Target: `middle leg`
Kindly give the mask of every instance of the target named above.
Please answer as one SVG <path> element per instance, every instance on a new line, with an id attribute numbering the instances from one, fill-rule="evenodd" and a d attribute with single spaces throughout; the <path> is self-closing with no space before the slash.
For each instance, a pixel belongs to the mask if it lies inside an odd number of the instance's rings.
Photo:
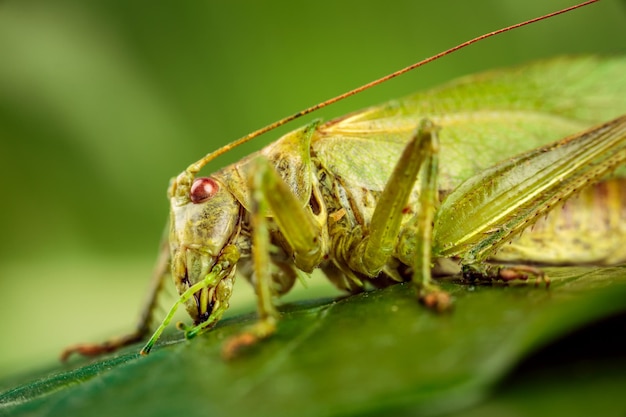
<path id="1" fill-rule="evenodd" d="M 413 271 L 413 279 L 419 298 L 426 306 L 440 311 L 448 309 L 451 304 L 450 297 L 433 283 L 431 275 L 431 247 L 433 221 L 437 200 L 438 150 L 437 126 L 427 119 L 423 119 L 419 124 L 411 140 L 404 150 L 380 197 L 370 223 L 368 231 L 356 246 L 349 260 L 350 267 L 358 272 L 375 277 L 384 267 L 394 254 L 404 263 L 410 266 Z M 411 221 L 403 226 L 402 221 L 417 181 L 420 180 L 418 201 L 415 214 Z"/>

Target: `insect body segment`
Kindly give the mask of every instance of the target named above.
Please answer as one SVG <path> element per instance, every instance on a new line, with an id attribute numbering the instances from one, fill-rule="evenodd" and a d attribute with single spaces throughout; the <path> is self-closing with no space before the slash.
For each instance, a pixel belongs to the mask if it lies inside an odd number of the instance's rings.
<path id="1" fill-rule="evenodd" d="M 309 272 L 319 267 L 337 287 L 353 292 L 362 290 L 368 282 L 380 287 L 393 282 L 413 280 L 423 302 L 436 309 L 448 309 L 451 300 L 431 281 L 431 263 L 438 258 L 456 258 L 467 277 L 487 279 L 526 279 L 529 275 L 544 279 L 541 269 L 526 265 L 486 265 L 501 247 L 562 201 L 591 184 L 599 182 L 626 159 L 626 116 L 558 141 L 567 132 L 573 133 L 589 122 L 576 115 L 582 108 L 557 110 L 548 97 L 538 109 L 534 101 L 486 96 L 479 107 L 472 96 L 470 103 L 450 102 L 450 94 L 459 89 L 479 89 L 505 81 L 526 84 L 521 91 L 539 88 L 534 74 L 568 77 L 567 67 L 613 72 L 625 63 L 621 60 L 584 59 L 537 64 L 526 68 L 511 80 L 516 71 L 486 74 L 479 78 L 457 82 L 429 94 L 420 94 L 323 124 L 317 122 L 289 134 L 262 151 L 212 175 L 221 188 L 210 200 L 194 206 L 192 186 L 188 202 L 180 205 L 176 196 L 172 196 L 172 248 L 174 280 L 182 293 L 199 281 L 219 257 L 220 245 L 231 245 L 241 258 L 239 267 L 255 286 L 258 298 L 259 323 L 227 346 L 227 355 L 274 332 L 277 315 L 272 298 L 292 288 L 298 270 Z M 210 305 L 227 306 L 228 299 L 219 299 L 215 281 L 186 302 L 188 310 L 201 329 L 212 327 L 223 311 L 210 312 Z M 486 140 L 502 132 L 493 128 L 494 113 L 508 113 L 523 141 Z M 613 100 L 617 112 L 626 110 L 622 96 L 595 92 L 595 96 L 570 96 L 586 109 L 585 100 Z M 482 147 L 485 160 L 461 162 L 460 153 L 475 152 L 474 146 Z M 533 118 L 561 119 L 538 129 Z M 549 87 L 563 98 L 569 91 Z M 534 262 L 531 257 L 516 262 Z M 351 153 L 340 152 L 349 145 Z M 562 263 L 554 258 L 547 263 Z"/>
<path id="2" fill-rule="evenodd" d="M 283 160 L 269 149 L 240 165 L 231 166 L 215 174 L 216 179 L 249 176 L 250 195 L 240 195 L 241 201 L 237 201 L 226 191 L 221 191 L 198 203 L 193 203 L 195 191 L 208 180 L 196 180 L 190 190 L 190 202 L 180 206 L 172 196 L 172 226 L 170 238 L 173 277 L 194 322 L 204 330 L 217 322 L 224 309 L 212 310 L 215 305 L 227 307 L 230 291 L 220 291 L 219 285 L 232 286 L 215 278 L 212 268 L 220 258 L 220 246 L 231 247 L 241 258 L 244 270 L 251 271 L 258 298 L 259 322 L 236 342 L 231 342 L 229 350 L 272 334 L 277 316 L 272 300 L 275 295 L 274 281 L 283 283 L 282 292 L 293 286 L 297 268 L 310 273 L 316 266 L 329 271 L 331 277 L 343 276 L 337 285 L 353 291 L 362 290 L 367 281 L 376 279 L 382 271 L 396 280 L 406 280 L 409 276 L 398 271 L 411 268 L 433 293 L 437 289 L 430 284 L 430 244 L 419 245 L 420 254 L 412 250 L 405 259 L 413 258 L 404 265 L 397 257 L 398 234 L 409 215 L 417 242 L 430 241 L 434 208 L 432 199 L 436 190 L 436 127 L 425 119 L 416 130 L 399 160 L 383 192 L 371 202 L 373 210 L 360 208 L 356 200 L 361 193 L 339 186 L 322 190 L 323 185 L 314 180 L 322 171 L 327 175 L 332 174 L 325 167 L 316 165 L 309 154 L 295 160 L 310 161 L 295 171 L 280 168 Z M 405 208 L 413 191 L 422 187 L 416 184 L 420 170 L 428 188 L 418 202 L 426 206 L 406 213 Z M 358 217 L 345 216 L 334 223 L 331 231 L 326 213 L 329 208 L 358 213 Z M 317 123 L 292 134 L 310 137 L 317 132 Z M 307 189 L 310 194 L 302 203 L 292 188 Z M 232 272 L 221 279 L 231 280 L 237 265 L 231 264 Z M 270 257 L 270 244 L 275 245 L 279 252 Z M 298 171 L 309 172 L 310 178 L 300 176 Z M 190 288 L 200 290 L 189 298 Z M 329 234 L 334 236 L 333 244 L 329 245 Z M 293 139 L 288 135 L 284 140 L 288 143 Z"/>
<path id="3" fill-rule="evenodd" d="M 205 280 L 209 286 L 205 287 L 186 302 L 187 311 L 196 323 L 207 321 L 214 311 L 222 311 L 228 307 L 228 301 L 234 280 L 233 268 L 239 258 L 238 251 L 234 249 L 234 242 L 239 234 L 239 222 L 240 206 L 230 193 L 213 179 L 200 179 L 195 183 L 204 188 L 199 192 L 207 200 L 179 205 L 176 197 L 172 197 L 170 223 L 169 249 L 171 254 L 171 272 L 178 291 L 181 295 L 194 285 Z M 209 187 L 213 195 L 205 193 Z M 192 199 L 196 189 L 192 188 Z M 214 275 L 213 279 L 206 279 L 210 275 Z"/>
<path id="4" fill-rule="evenodd" d="M 626 59 L 583 57 L 553 60 L 464 78 L 436 89 L 397 100 L 324 123 L 318 121 L 288 134 L 260 151 L 207 177 L 195 178 L 210 155 L 192 165 L 170 183 L 170 228 L 138 329 L 129 336 L 97 345 L 87 344 L 69 348 L 65 353 L 99 354 L 133 342 L 147 334 L 159 290 L 170 272 L 180 296 L 141 353 L 148 353 L 179 307 L 184 305 L 194 324 L 182 327 L 189 339 L 215 325 L 228 308 L 236 275 L 245 276 L 257 290 L 258 323 L 225 344 L 226 357 L 276 332 L 279 317 L 273 299 L 291 289 L 299 273 L 320 269 L 338 288 L 354 292 L 407 280 L 414 283 L 422 303 L 441 311 L 451 306 L 451 298 L 437 287 L 430 275 L 445 261 L 454 267 L 445 273 L 463 273 L 467 278 L 484 280 L 547 279 L 533 263 L 556 264 L 587 262 L 610 264 L 626 262 L 623 226 L 626 222 L 626 107 Z M 567 254 L 587 251 L 580 235 L 591 230 L 584 219 L 603 206 L 596 238 L 605 243 L 579 259 Z M 544 250 L 556 241 L 563 250 Z"/>

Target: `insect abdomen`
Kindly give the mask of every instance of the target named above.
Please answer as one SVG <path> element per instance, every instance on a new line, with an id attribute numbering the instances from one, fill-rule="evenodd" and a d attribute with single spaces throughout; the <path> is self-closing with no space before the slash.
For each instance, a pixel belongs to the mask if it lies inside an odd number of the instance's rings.
<path id="1" fill-rule="evenodd" d="M 515 262 L 526 262 L 557 265 L 578 264 L 611 265 L 626 262 L 626 248 L 623 243 L 626 235 L 626 178 L 617 178 L 604 181 L 587 188 L 551 211 L 548 216 L 537 221 L 534 226 L 526 230 L 509 244 L 502 247 L 494 258 L 500 261 Z"/>

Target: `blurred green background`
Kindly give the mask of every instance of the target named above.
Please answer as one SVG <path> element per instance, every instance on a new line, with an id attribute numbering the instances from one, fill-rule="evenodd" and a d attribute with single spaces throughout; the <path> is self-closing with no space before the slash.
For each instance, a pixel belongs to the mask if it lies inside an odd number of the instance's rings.
<path id="1" fill-rule="evenodd" d="M 169 179 L 204 154 L 266 124 L 480 34 L 570 5 L 573 1 L 432 0 L 424 1 L 329 1 L 282 3 L 253 2 L 77 0 L 15 1 L 0 1 L 0 189 L 4 197 L 0 210 L 0 377 L 53 362 L 62 347 L 79 341 L 97 341 L 132 328 L 139 309 L 168 209 L 165 194 Z M 599 4 L 488 40 L 294 124 L 290 130 L 314 117 L 328 118 L 432 86 L 461 75 L 555 55 L 587 53 L 611 54 L 626 53 L 626 3 L 616 0 L 603 0 Z M 212 167 L 230 163 L 277 138 L 284 129 L 229 154 Z M 249 288 L 236 291 L 250 298 Z"/>

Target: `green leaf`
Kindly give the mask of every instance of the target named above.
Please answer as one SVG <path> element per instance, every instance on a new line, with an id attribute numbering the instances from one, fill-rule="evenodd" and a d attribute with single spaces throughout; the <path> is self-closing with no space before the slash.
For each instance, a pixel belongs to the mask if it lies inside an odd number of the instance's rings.
<path id="1" fill-rule="evenodd" d="M 148 357 L 140 357 L 136 346 L 92 363 L 78 365 L 73 369 L 58 370 L 0 394 L 0 412 L 12 415 L 79 415 L 97 413 L 103 415 L 192 415 L 314 416 L 368 414 L 377 415 L 404 410 L 412 414 L 438 414 L 463 409 L 486 398 L 494 385 L 531 352 L 576 328 L 626 309 L 626 267 L 547 269 L 553 283 L 548 289 L 530 284 L 475 286 L 448 280 L 442 284 L 456 298 L 456 310 L 446 315 L 435 315 L 417 304 L 410 285 L 403 284 L 336 300 L 323 299 L 284 306 L 278 334 L 229 363 L 220 358 L 221 346 L 225 339 L 255 320 L 249 315 L 226 320 L 214 330 L 188 342 L 176 335 L 159 343 Z M 516 411 L 515 397 L 502 403 Z"/>

